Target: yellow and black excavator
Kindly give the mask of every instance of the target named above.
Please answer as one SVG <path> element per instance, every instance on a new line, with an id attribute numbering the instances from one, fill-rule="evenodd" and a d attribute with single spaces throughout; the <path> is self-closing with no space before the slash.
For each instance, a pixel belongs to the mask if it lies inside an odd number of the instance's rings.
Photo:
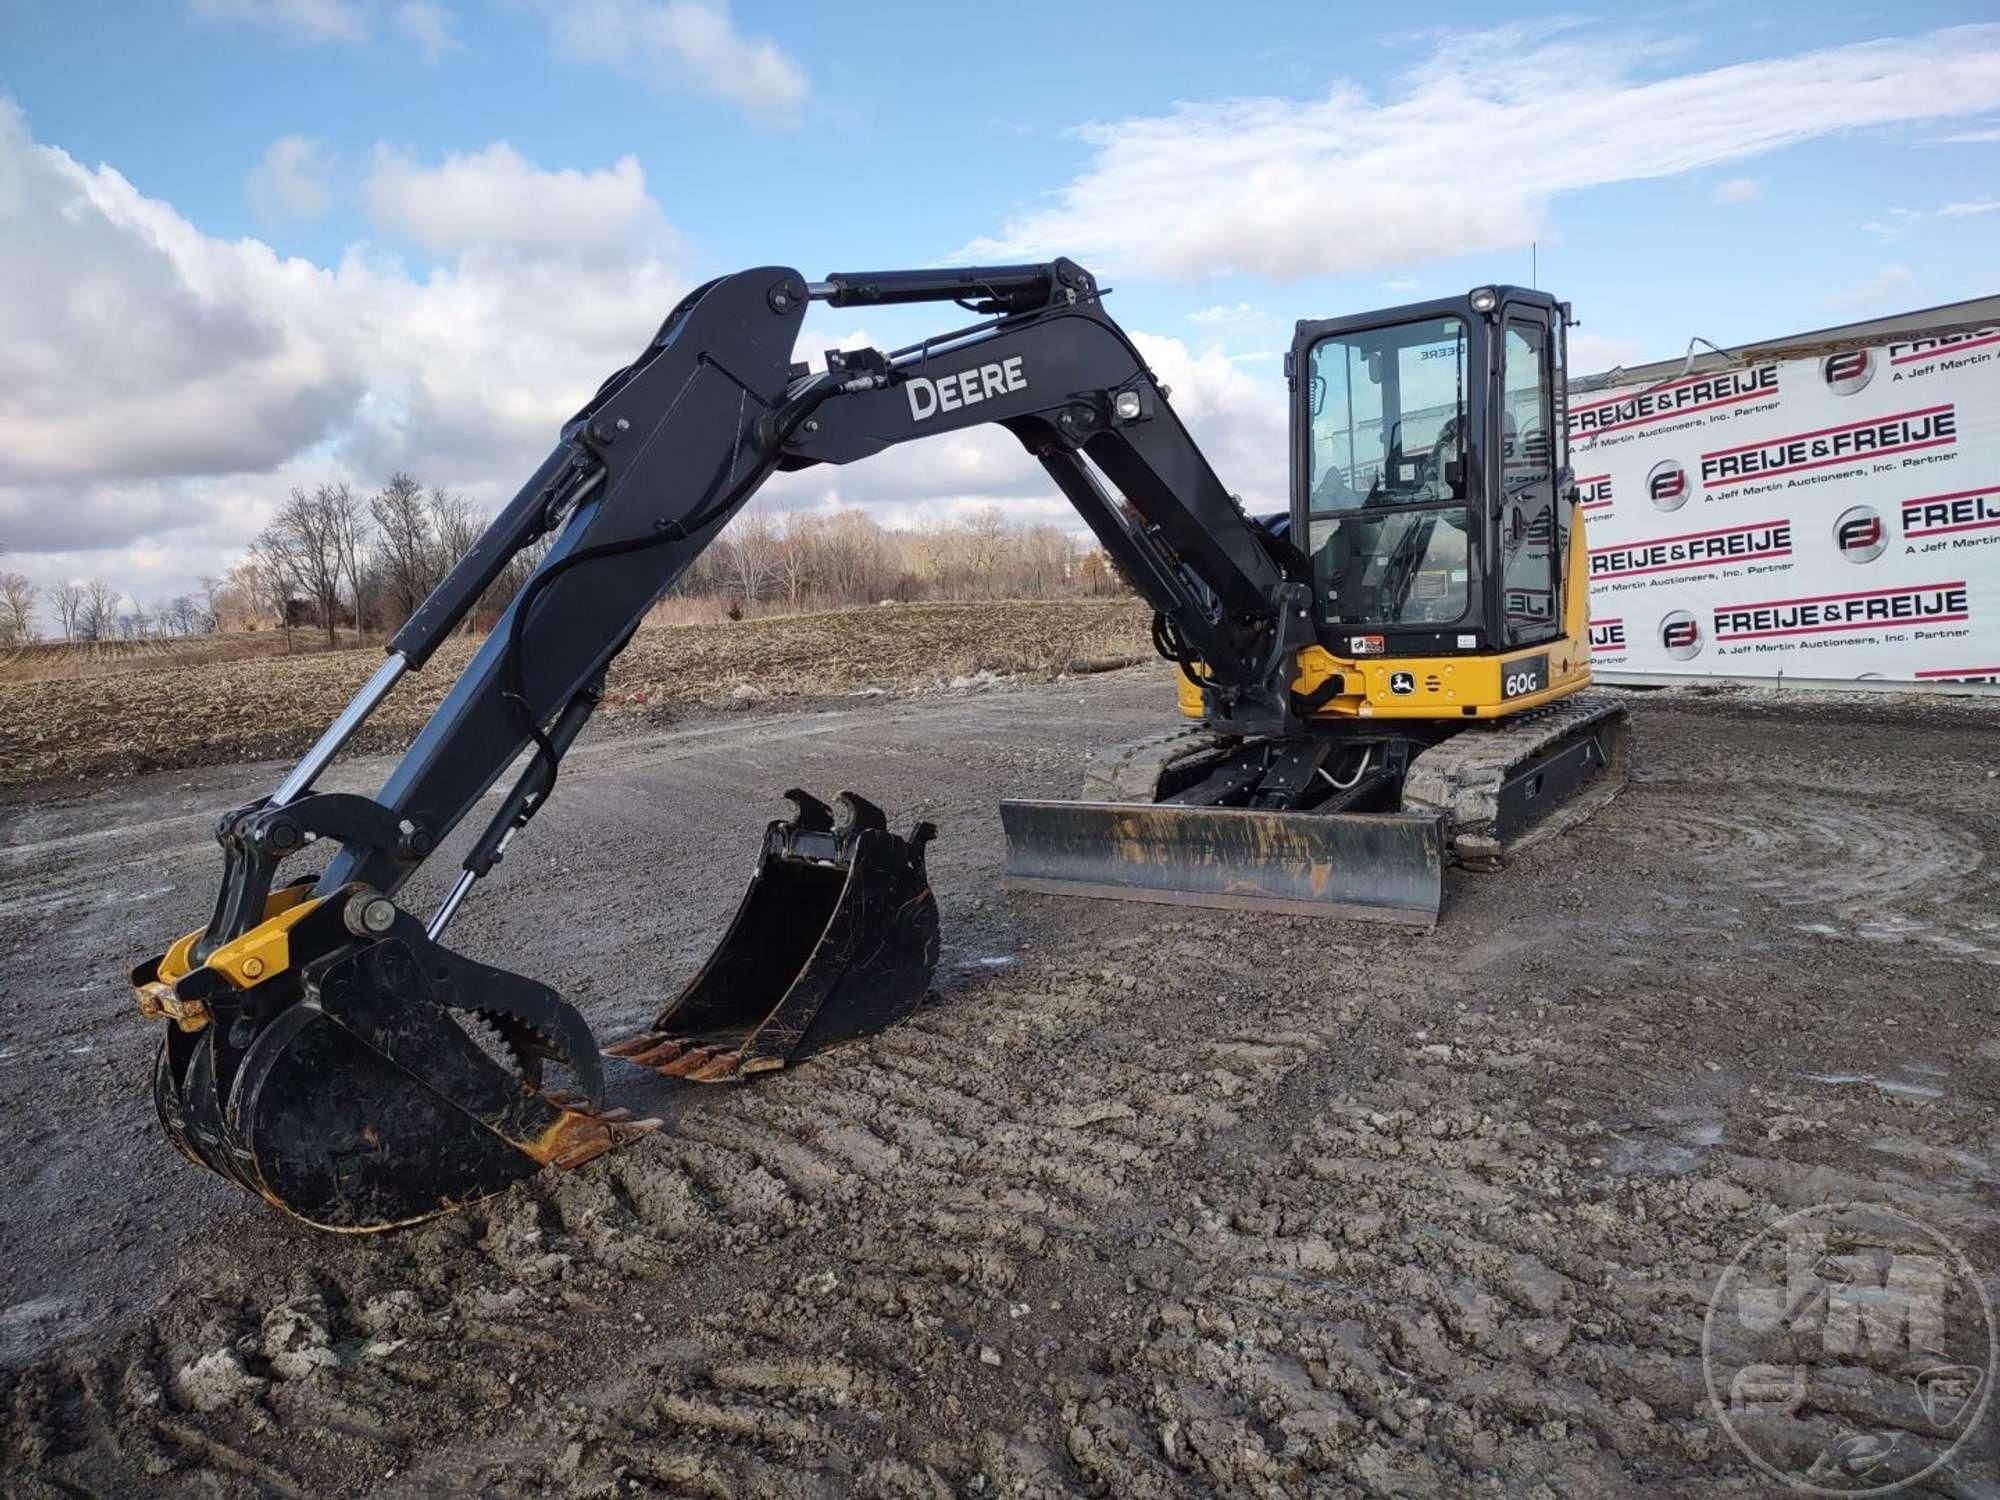
<path id="1" fill-rule="evenodd" d="M 153 1085 L 165 1133 L 184 1154 L 310 1224 L 345 1232 L 388 1229 L 485 1197 L 546 1166 L 575 1166 L 657 1125 L 605 1107 L 601 1054 L 583 1016 L 551 988 L 447 949 L 445 927 L 553 790 L 560 762 L 601 699 L 605 672 L 650 606 L 776 470 L 859 460 L 889 446 L 986 422 L 1006 427 L 1041 463 L 1154 613 L 1154 644 L 1180 669 L 1180 709 L 1195 725 L 1093 761 L 1079 801 L 1004 802 L 1007 882 L 1016 888 L 1420 922 L 1436 920 L 1446 863 L 1493 868 L 1522 842 L 1599 804 L 1623 782 L 1626 716 L 1589 687 L 1583 525 L 1564 450 L 1564 304 L 1505 285 L 1358 317 L 1299 323 L 1286 367 L 1293 404 L 1290 513 L 1257 520 L 1223 487 L 1082 266 L 1047 264 L 836 275 L 815 283 L 782 266 L 743 271 L 699 286 L 567 425 L 547 460 L 389 645 L 385 662 L 275 792 L 222 817 L 223 879 L 209 923 L 132 971 L 141 1012 L 166 1022 Z M 922 1000 L 938 957 L 938 916 L 923 862 L 929 824 L 901 836 L 866 798 L 842 792 L 836 808 L 794 789 L 792 817 L 771 823 L 750 889 L 715 953 L 649 1029 L 609 1055 L 700 1082 L 743 1078 L 898 1022 Z M 315 781 L 404 673 L 421 668 L 515 556 L 547 538 L 546 555 L 375 797 L 319 791 Z M 823 371 L 792 362 L 801 319 L 815 300 L 835 308 L 950 301 L 976 321 L 902 350 L 829 351 Z M 529 754 L 428 921 L 397 904 L 400 887 L 526 749 Z M 315 847 L 335 849 L 318 873 L 281 883 L 281 864 Z M 549 1063 L 569 1070 L 567 1093 L 543 1088 Z"/>

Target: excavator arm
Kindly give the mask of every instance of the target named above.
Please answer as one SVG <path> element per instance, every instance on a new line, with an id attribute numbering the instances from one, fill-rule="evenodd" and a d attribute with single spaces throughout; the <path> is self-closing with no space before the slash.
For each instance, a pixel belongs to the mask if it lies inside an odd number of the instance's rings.
<path id="1" fill-rule="evenodd" d="M 554 451 L 393 640 L 382 666 L 274 793 L 221 819 L 224 875 L 210 923 L 133 971 L 142 1012 L 169 1022 L 154 1078 L 162 1124 L 182 1152 L 310 1223 L 337 1229 L 383 1229 L 481 1197 L 546 1164 L 575 1165 L 651 1124 L 603 1110 L 603 1074 L 588 1025 L 553 989 L 454 954 L 440 939 L 460 902 L 552 792 L 562 755 L 596 708 L 607 669 L 650 607 L 777 470 L 858 461 L 890 446 L 989 422 L 1006 427 L 1034 454 L 1158 615 L 1157 638 L 1201 684 L 1211 725 L 1241 735 L 1295 727 L 1290 691 L 1297 649 L 1311 640 L 1310 585 L 1303 559 L 1248 518 L 1211 469 L 1086 270 L 1063 259 L 1040 265 L 837 275 L 813 284 L 781 266 L 722 276 L 687 295 L 647 346 L 564 426 Z M 795 818 L 770 825 L 757 879 L 718 951 L 662 1018 L 676 1026 L 620 1050 L 664 1071 L 701 1078 L 737 1077 L 895 1022 L 921 999 L 937 955 L 937 916 L 922 865 L 928 824 L 901 839 L 866 800 L 844 793 L 838 825 L 826 804 L 794 790 Z M 375 797 L 316 791 L 320 775 L 404 673 L 422 668 L 517 555 L 547 538 L 547 552 Z M 830 352 L 820 373 L 793 362 L 794 343 L 812 301 L 843 307 L 951 301 L 978 321 L 903 350 Z M 427 924 L 398 908 L 395 893 L 529 745 L 534 752 L 472 846 L 456 885 Z M 323 840 L 339 846 L 320 876 L 280 886 L 282 863 Z M 581 1100 L 540 1093 L 543 1063 L 571 1068 Z"/>
<path id="2" fill-rule="evenodd" d="M 1303 560 L 1249 519 L 1212 470 L 1129 337 L 1104 311 L 1094 278 L 1069 260 L 1042 265 L 837 275 L 813 284 L 780 267 L 722 277 L 688 296 L 639 359 L 615 375 L 565 427 L 557 449 L 390 644 L 390 660 L 271 801 L 294 803 L 402 671 L 421 667 L 517 553 L 553 530 L 555 543 L 376 798 L 394 829 L 410 823 L 425 850 L 444 837 L 531 739 L 551 759 L 543 728 L 588 693 L 645 613 L 776 470 L 861 460 L 892 446 L 991 422 L 1008 428 L 1037 459 L 1211 682 L 1212 718 L 1239 733 L 1272 732 L 1286 727 L 1293 653 L 1311 638 Z M 809 301 L 844 307 L 950 300 L 988 314 L 984 321 L 904 350 L 830 353 L 826 372 L 805 374 L 790 358 Z M 416 864 L 404 831 L 392 845 L 353 835 L 318 884 L 324 894 L 355 880 L 392 894 Z M 238 935 L 262 896 L 257 891 L 210 927 L 211 944 Z"/>

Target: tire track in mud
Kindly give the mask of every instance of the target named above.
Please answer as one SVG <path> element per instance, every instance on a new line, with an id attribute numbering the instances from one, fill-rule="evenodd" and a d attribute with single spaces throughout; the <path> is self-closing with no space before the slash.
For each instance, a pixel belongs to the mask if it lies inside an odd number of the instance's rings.
<path id="1" fill-rule="evenodd" d="M 1972 875 L 1985 862 L 1981 840 L 1972 832 L 1910 808 L 1895 808 L 1754 782 L 1727 807 L 1695 806 L 1692 786 L 1661 787 L 1686 798 L 1668 810 L 1655 810 L 1647 820 L 1659 845 L 1705 865 L 1730 867 L 1746 888 L 1786 901 L 1823 904 L 1913 896 Z"/>
<path id="2" fill-rule="evenodd" d="M 1794 888 L 1825 905 L 1853 898 L 1811 883 L 1831 841 L 1910 910 L 1990 868 L 1976 828 L 1910 880 L 1904 846 L 1943 818 L 1830 820 L 1822 793 L 1761 842 L 1685 811 L 1689 785 L 1643 782 L 1601 819 L 1534 851 L 1508 879 L 1519 899 L 1461 890 L 1446 926 L 1428 937 L 1300 920 L 1170 919 L 1157 909 L 1019 904 L 996 926 L 968 916 L 965 954 L 1019 949 L 1013 965 L 941 972 L 939 1001 L 891 1034 L 741 1088 L 699 1091 L 668 1134 L 410 1234 L 360 1245 L 280 1232 L 217 1250 L 122 1346 L 69 1349 L 0 1380 L 0 1444 L 19 1492 L 311 1493 L 338 1490 L 744 1495 L 1499 1493 L 1540 1496 L 1704 1493 L 1749 1473 L 1709 1412 L 1699 1360 L 1703 1310 L 1722 1265 L 1776 1214 L 1832 1198 L 1865 1197 L 1917 1214 L 1989 1266 L 2000 1263 L 2000 1142 L 1980 1093 L 1978 967 L 1930 950 L 1900 957 L 1897 973 L 1932 1009 L 1880 1008 L 1841 949 L 1806 943 L 1767 953 L 1763 932 L 1794 933 L 1800 910 L 1692 945 L 1621 872 L 1649 859 L 1648 886 L 1704 879 L 1690 898 L 1757 907 Z M 1936 1089 L 1889 1095 L 1855 1078 L 1882 1037 L 1938 1072 Z M 1988 1454 L 1968 1456 L 1940 1487 L 2000 1487 Z M 1822 1442 L 1855 1413 L 1813 1412 L 1800 1440 Z"/>
<path id="3" fill-rule="evenodd" d="M 1317 1039 L 1217 1038 L 1177 1052 L 1178 1072 L 1162 1074 L 1158 1042 L 1141 1038 L 1133 1056 L 1090 1049 L 1089 1034 L 1140 987 L 1135 974 L 1053 970 L 1009 974 L 875 1042 L 751 1089 L 713 1091 L 668 1135 L 397 1239 L 341 1254 L 272 1295 L 224 1272 L 199 1307 L 177 1307 L 137 1356 L 85 1367 L 41 1368 L 8 1394 L 9 1423 L 53 1474 L 134 1465 L 158 1478 L 192 1462 L 225 1467 L 274 1488 L 303 1487 L 296 1433 L 313 1430 L 312 1466 L 385 1474 L 408 1462 L 442 1412 L 512 1413 L 521 1377 L 547 1362 L 569 1371 L 577 1322 L 617 1345 L 640 1333 L 661 1347 L 642 1398 L 577 1386 L 605 1409 L 535 1445 L 526 1470 L 556 1485 L 603 1475 L 710 1493 L 942 1492 L 996 1466 L 1043 1468 L 1060 1461 L 972 1422 L 979 1386 L 1007 1364 L 1032 1359 L 1023 1321 L 1036 1306 L 1060 1314 L 1073 1282 L 1118 1281 L 1113 1224 L 1137 1212 L 1146 1178 L 1266 1095 Z M 655 1290 L 684 1276 L 725 1287 L 717 1259 L 753 1261 L 759 1286 L 682 1320 L 651 1313 Z M 145 1387 L 120 1418 L 134 1438 L 117 1451 L 62 1416 L 105 1381 Z M 898 1428 L 967 1412 L 960 1441 L 900 1457 Z M 516 1367 L 502 1383 L 493 1354 Z M 814 1330 L 840 1328 L 823 1350 Z"/>
<path id="4" fill-rule="evenodd" d="M 4 1438 L 59 1490 L 69 1476 L 169 1483 L 223 1472 L 245 1489 L 307 1494 L 326 1474 L 383 1476 L 387 1487 L 729 1495 L 1292 1494 L 1327 1488 L 1410 1494 L 1614 1495 L 1705 1480 L 1729 1457 L 1705 1401 L 1698 1344 L 1703 1304 L 1723 1264 L 1778 1206 L 1862 1188 L 1963 1236 L 1990 1230 L 1933 1181 L 1800 1170 L 1762 1150 L 1730 1076 L 1648 1105 L 1651 1089 L 1604 1067 L 1635 1028 L 1630 1007 L 1495 994 L 1467 1002 L 1399 936 L 1355 939 L 1349 960 L 1370 979 L 1334 1001 L 1261 987 L 1208 931 L 1192 942 L 1167 925 L 1106 954 L 1140 946 L 1209 1003 L 1199 1032 L 1185 1009 L 1148 1015 L 1149 982 L 1130 969 L 1023 967 L 949 997 L 897 1032 L 750 1088 L 707 1091 L 673 1133 L 414 1232 L 261 1286 L 223 1272 L 205 1297 L 180 1299 L 123 1358 L 34 1370 L 5 1394 Z M 1274 965 L 1294 959 L 1292 934 L 1264 931 Z"/>

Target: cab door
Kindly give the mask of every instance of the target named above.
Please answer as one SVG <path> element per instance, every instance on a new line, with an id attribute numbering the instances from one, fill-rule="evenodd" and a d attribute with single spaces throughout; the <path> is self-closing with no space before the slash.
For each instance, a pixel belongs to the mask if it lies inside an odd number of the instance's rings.
<path id="1" fill-rule="evenodd" d="M 1523 645 L 1561 634 L 1560 537 L 1557 505 L 1561 439 L 1554 422 L 1557 333 L 1548 307 L 1508 300 L 1501 308 L 1501 398 L 1493 418 L 1500 479 L 1494 535 L 1502 632 L 1507 645 Z"/>

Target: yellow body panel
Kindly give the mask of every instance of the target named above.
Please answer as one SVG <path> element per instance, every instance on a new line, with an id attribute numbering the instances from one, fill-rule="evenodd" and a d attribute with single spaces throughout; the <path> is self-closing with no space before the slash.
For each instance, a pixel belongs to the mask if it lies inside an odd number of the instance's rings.
<path id="1" fill-rule="evenodd" d="M 319 905 L 321 899 L 309 899 L 310 885 L 302 884 L 278 889 L 266 898 L 264 922 L 211 954 L 205 965 L 224 973 L 237 987 L 246 988 L 283 972 L 289 967 L 289 929 Z M 193 971 L 191 949 L 207 929 L 199 929 L 178 939 L 159 962 L 157 979 L 169 985 Z"/>
<path id="2" fill-rule="evenodd" d="M 1412 657 L 1387 655 L 1342 658 L 1315 644 L 1300 651 L 1293 691 L 1310 695 L 1336 672 L 1343 678 L 1343 689 L 1315 711 L 1314 720 L 1496 718 L 1524 712 L 1558 701 L 1590 685 L 1592 678 L 1587 633 L 1588 605 L 1588 556 L 1582 512 L 1572 510 L 1564 572 L 1563 633 L 1549 640 L 1504 652 Z M 1540 691 L 1511 698 L 1504 693 L 1505 678 L 1518 664 L 1546 655 L 1549 684 Z M 1200 690 L 1183 675 L 1178 682 L 1178 705 L 1182 715 L 1199 721 L 1203 716 Z M 1413 692 L 1398 695 L 1390 690 L 1391 674 L 1408 671 L 1415 679 Z"/>

